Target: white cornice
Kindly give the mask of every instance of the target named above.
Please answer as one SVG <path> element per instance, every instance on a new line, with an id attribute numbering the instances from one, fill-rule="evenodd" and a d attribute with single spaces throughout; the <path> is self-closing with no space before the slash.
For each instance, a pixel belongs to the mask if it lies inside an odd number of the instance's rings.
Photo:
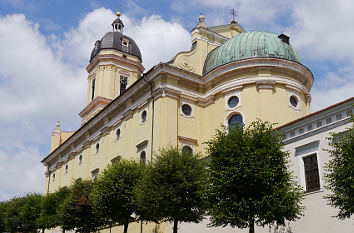
<path id="1" fill-rule="evenodd" d="M 204 77 L 163 63 L 161 63 L 152 69 L 142 78 L 135 83 L 122 95 L 115 99 L 79 129 L 61 145 L 41 162 L 48 164 L 53 163 L 53 159 L 61 161 L 58 156 L 71 152 L 76 153 L 80 151 L 85 147 L 89 146 L 91 142 L 97 139 L 103 133 L 113 126 L 115 126 L 124 120 L 129 119 L 138 107 L 147 103 L 151 97 L 157 98 L 167 96 L 175 98 L 179 98 L 183 92 L 182 97 L 195 101 L 197 105 L 206 106 L 215 102 L 215 96 L 220 93 L 224 94 L 232 90 L 241 89 L 243 85 L 255 83 L 263 79 L 261 76 L 250 76 L 241 78 L 237 78 L 214 87 L 205 93 L 197 92 L 181 88 L 181 87 L 168 84 L 160 84 L 154 87 L 152 94 L 148 82 L 155 82 L 164 77 L 173 77 L 187 83 L 192 86 L 198 87 L 202 90 L 207 87 L 213 82 L 229 75 L 233 72 L 237 72 L 241 69 L 253 69 L 265 66 L 277 69 L 276 63 L 280 66 L 285 66 L 294 73 L 298 72 L 298 76 L 303 76 L 310 75 L 309 81 L 313 75 L 301 65 L 293 62 L 289 63 L 275 59 L 270 61 L 266 60 L 258 60 L 258 63 L 253 63 L 242 61 L 226 65 L 223 73 L 221 69 L 217 69 L 211 72 Z M 301 84 L 290 78 L 282 76 L 267 76 L 266 79 L 277 84 L 283 84 L 306 94 L 310 91 L 306 86 Z M 128 107 L 125 105 L 134 97 L 135 101 Z M 74 144 L 75 143 L 74 149 L 67 146 Z"/>

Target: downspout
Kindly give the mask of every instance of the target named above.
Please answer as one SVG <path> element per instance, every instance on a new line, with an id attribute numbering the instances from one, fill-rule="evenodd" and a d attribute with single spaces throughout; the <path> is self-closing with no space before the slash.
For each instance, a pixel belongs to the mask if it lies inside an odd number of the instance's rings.
<path id="1" fill-rule="evenodd" d="M 49 164 L 48 167 L 48 172 L 49 172 L 48 176 L 48 180 L 47 191 L 47 195 L 49 192 L 50 183 L 51 177 L 51 171 L 49 169 Z"/>
<path id="2" fill-rule="evenodd" d="M 153 154 L 153 150 L 154 134 L 154 105 L 155 99 L 153 95 L 152 96 L 153 92 L 153 84 L 149 81 L 148 81 L 145 79 L 146 77 L 144 73 L 143 78 L 143 80 L 150 85 L 150 94 L 152 97 L 152 120 L 151 137 L 151 160 L 152 162 Z"/>

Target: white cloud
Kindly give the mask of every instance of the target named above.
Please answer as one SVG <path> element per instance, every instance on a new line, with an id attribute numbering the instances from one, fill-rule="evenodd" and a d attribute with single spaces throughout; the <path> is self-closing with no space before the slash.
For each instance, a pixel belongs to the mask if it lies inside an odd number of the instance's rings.
<path id="1" fill-rule="evenodd" d="M 65 62 L 69 62 L 77 66 L 82 67 L 86 66 L 89 62 L 90 56 L 96 40 L 100 40 L 105 34 L 106 32 L 111 31 L 111 24 L 115 17 L 112 11 L 104 8 L 99 8 L 89 13 L 82 19 L 80 21 L 77 28 L 73 28 L 68 32 L 65 33 L 64 40 L 60 41 L 57 41 L 56 47 L 58 50 L 59 55 L 63 60 Z"/>
<path id="2" fill-rule="evenodd" d="M 10 155 L 0 149 L 0 174 L 2 178 L 0 180 L 0 201 L 9 199 L 14 196 L 20 196 L 27 192 L 34 192 L 43 193 L 44 189 L 45 179 L 44 173 L 45 169 L 39 162 L 41 157 L 39 152 L 36 147 L 31 146 L 29 147 L 24 147 L 18 148 L 19 152 L 15 154 Z"/>
<path id="3" fill-rule="evenodd" d="M 177 53 L 181 51 L 185 51 L 190 49 L 191 43 L 190 34 L 179 24 L 175 22 L 168 22 L 164 20 L 158 15 L 153 15 L 149 17 L 145 17 L 136 25 L 132 25 L 132 23 L 127 23 L 126 30 L 127 34 L 131 36 L 135 41 L 139 47 L 141 51 L 142 55 L 143 63 L 146 69 L 147 70 L 160 62 L 166 62 L 172 59 Z"/>
<path id="4" fill-rule="evenodd" d="M 354 63 L 354 48 L 353 44 L 354 38 L 354 30 L 352 30 L 354 19 L 354 2 L 351 0 L 339 0 L 335 1 L 327 0 L 319 2 L 315 0 L 308 0 L 304 1 L 294 3 L 293 16 L 293 23 L 288 29 L 289 34 L 294 35 L 293 43 L 303 56 L 305 56 L 315 60 L 327 60 L 335 62 L 342 61 L 349 61 Z"/>
<path id="5" fill-rule="evenodd" d="M 343 73 L 337 74 L 339 73 L 328 72 L 326 76 L 317 81 L 316 85 L 313 88 L 311 92 L 312 96 L 311 111 L 316 111 L 334 104 L 349 98 L 353 97 L 354 89 L 354 78 L 352 73 Z"/>

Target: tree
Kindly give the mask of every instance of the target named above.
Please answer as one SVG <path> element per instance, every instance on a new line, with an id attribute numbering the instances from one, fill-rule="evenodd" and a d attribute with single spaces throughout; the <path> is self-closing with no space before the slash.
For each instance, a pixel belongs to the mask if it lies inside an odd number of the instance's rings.
<path id="1" fill-rule="evenodd" d="M 97 212 L 102 218 L 104 223 L 107 223 L 110 218 L 114 224 L 124 225 L 124 233 L 126 233 L 130 222 L 136 221 L 136 218 L 132 216 L 137 213 L 137 207 L 135 203 L 133 203 L 133 189 L 141 177 L 144 165 L 134 161 L 128 161 L 124 160 L 108 166 L 98 178 L 94 185 L 94 190 L 91 196 L 94 204 L 94 207 Z"/>
<path id="2" fill-rule="evenodd" d="M 5 225 L 6 231 L 9 232 L 15 232 L 22 231 L 23 229 L 21 215 L 21 207 L 24 206 L 25 202 L 25 198 L 23 197 L 16 197 L 6 202 Z"/>
<path id="3" fill-rule="evenodd" d="M 34 194 L 29 194 L 24 197 L 25 202 L 23 206 L 21 207 L 20 214 L 22 230 L 24 232 L 37 232 L 37 229 L 39 229 L 39 219 L 41 211 L 41 204 L 43 197 L 43 196 L 39 194 L 33 193 Z"/>
<path id="4" fill-rule="evenodd" d="M 70 189 L 69 188 L 64 186 L 55 192 L 53 193 L 49 193 L 43 197 L 43 199 L 41 205 L 41 211 L 40 216 L 38 221 L 39 223 L 39 228 L 44 229 L 49 229 L 61 226 L 63 225 L 63 220 L 62 215 L 64 203 L 65 201 L 68 197 L 70 193 Z"/>
<path id="5" fill-rule="evenodd" d="M 281 150 L 282 146 L 282 136 L 274 131 L 271 124 L 258 120 L 246 128 L 241 126 L 237 126 L 217 131 L 213 138 L 207 142 L 210 162 L 210 184 L 208 195 L 211 219 L 210 226 L 224 226 L 229 225 L 233 227 L 245 228 L 249 226 L 249 232 L 254 233 L 254 224 L 263 226 L 270 224 L 284 225 L 286 219 L 290 221 L 299 218 L 303 209 L 301 202 L 303 194 L 300 187 L 292 179 L 292 175 L 288 169 L 288 153 Z"/>
<path id="6" fill-rule="evenodd" d="M 89 198 L 92 188 L 93 184 L 91 180 L 85 180 L 77 179 L 70 187 L 70 193 L 68 197 L 65 201 L 62 211 L 63 229 L 68 230 L 74 230 L 74 228 L 76 232 L 89 232 L 96 231 L 99 225 L 99 219 L 93 211 L 92 201 Z"/>
<path id="7" fill-rule="evenodd" d="M 339 208 L 339 213 L 335 216 L 340 219 L 350 218 L 350 217 L 354 212 L 354 124 L 345 132 L 334 134 L 329 138 L 331 149 L 329 150 L 331 158 L 328 164 L 326 164 L 326 172 L 325 177 L 328 184 L 326 188 L 333 192 L 325 197 L 329 202 L 330 205 Z M 351 118 L 351 122 L 354 123 L 354 119 L 353 115 Z"/>
<path id="8" fill-rule="evenodd" d="M 169 148 L 160 150 L 160 152 L 145 170 L 143 177 L 135 189 L 136 201 L 139 208 L 142 219 L 150 221 L 173 221 L 173 232 L 177 233 L 178 226 L 178 222 L 198 222 L 202 220 L 205 212 L 205 189 L 207 181 L 207 174 L 204 161 L 200 159 L 200 155 L 194 155 L 188 152 L 181 152 L 176 148 L 169 147 Z"/>
<path id="9" fill-rule="evenodd" d="M 5 223 L 6 205 L 8 203 L 4 202 L 0 202 L 0 232 L 3 232 L 7 231 L 5 229 Z"/>

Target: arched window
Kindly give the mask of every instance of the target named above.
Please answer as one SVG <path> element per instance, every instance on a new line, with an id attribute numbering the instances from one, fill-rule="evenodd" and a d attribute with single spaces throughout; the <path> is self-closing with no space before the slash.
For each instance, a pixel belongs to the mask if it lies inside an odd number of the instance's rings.
<path id="1" fill-rule="evenodd" d="M 91 84 L 91 100 L 93 100 L 95 95 L 95 84 L 96 78 L 93 78 Z"/>
<path id="2" fill-rule="evenodd" d="M 143 150 L 140 154 L 140 162 L 145 164 L 146 162 L 146 152 L 144 151 Z"/>
<path id="3" fill-rule="evenodd" d="M 82 163 L 82 156 L 81 154 L 78 158 L 78 165 L 81 165 Z"/>
<path id="4" fill-rule="evenodd" d="M 238 127 L 243 125 L 243 119 L 242 115 L 238 114 L 234 114 L 236 115 L 232 115 L 228 120 L 228 127 L 231 128 Z"/>
<path id="5" fill-rule="evenodd" d="M 98 143 L 96 143 L 95 150 L 96 148 L 96 153 L 98 153 L 100 149 L 100 144 Z"/>
<path id="6" fill-rule="evenodd" d="M 186 145 L 182 147 L 182 153 L 184 153 L 193 154 L 193 150 L 190 146 Z"/>

